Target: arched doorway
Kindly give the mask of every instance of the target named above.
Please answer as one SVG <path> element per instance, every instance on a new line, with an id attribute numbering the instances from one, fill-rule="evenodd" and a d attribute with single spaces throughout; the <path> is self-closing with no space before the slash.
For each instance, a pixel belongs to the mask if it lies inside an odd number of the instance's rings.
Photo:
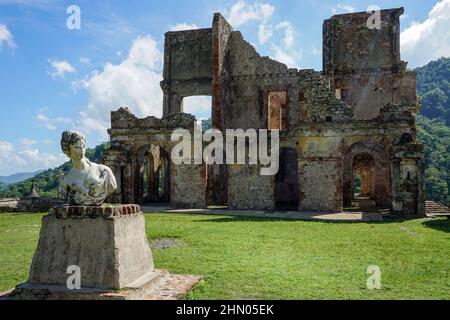
<path id="1" fill-rule="evenodd" d="M 138 152 L 136 185 L 137 185 L 135 197 L 139 204 L 152 203 L 165 203 L 170 201 L 170 160 L 169 155 L 163 147 L 154 144 L 144 147 Z"/>
<path id="2" fill-rule="evenodd" d="M 283 148 L 280 150 L 279 163 L 279 170 L 275 178 L 274 198 L 276 210 L 294 211 L 298 211 L 299 201 L 299 194 L 298 171 L 298 155 L 296 150 L 292 148 Z"/>
<path id="3" fill-rule="evenodd" d="M 391 166 L 389 156 L 383 145 L 367 142 L 358 142 L 351 146 L 348 150 L 344 158 L 343 193 L 344 207 L 350 208 L 356 202 L 364 207 L 369 207 L 374 206 L 386 208 L 390 206 L 390 184 Z"/>
<path id="4" fill-rule="evenodd" d="M 375 206 L 375 162 L 374 157 L 367 153 L 362 153 L 356 155 L 353 160 L 353 201 L 359 202 L 360 207 L 371 207 Z"/>

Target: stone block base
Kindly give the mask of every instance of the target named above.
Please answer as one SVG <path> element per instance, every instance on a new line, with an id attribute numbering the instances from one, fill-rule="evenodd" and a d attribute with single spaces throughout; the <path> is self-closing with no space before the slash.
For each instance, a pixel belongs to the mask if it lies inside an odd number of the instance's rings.
<path id="1" fill-rule="evenodd" d="M 167 271 L 154 269 L 152 254 L 145 232 L 145 219 L 138 205 L 115 205 L 101 207 L 58 206 L 51 209 L 48 215 L 43 217 L 38 247 L 33 258 L 28 281 L 18 286 L 8 295 L 6 299 L 23 300 L 140 300 L 149 296 L 158 298 L 161 287 L 169 290 L 175 298 L 182 296 L 199 281 L 200 277 L 169 276 Z M 81 289 L 70 290 L 68 286 L 73 286 L 80 283 Z M 178 282 L 185 285 L 172 285 Z"/>
<path id="2" fill-rule="evenodd" d="M 0 300 L 173 300 L 182 299 L 202 278 L 198 276 L 186 275 L 170 275 L 166 270 L 156 270 L 153 274 L 147 278 L 135 283 L 134 286 L 120 290 L 110 290 L 90 288 L 83 288 L 79 290 L 70 290 L 63 286 L 41 285 L 35 285 L 28 283 L 22 284 L 18 286 L 13 290 L 0 296 Z"/>
<path id="3" fill-rule="evenodd" d="M 67 269 L 72 266 L 78 267 L 80 271 L 81 286 L 90 288 L 121 289 L 129 287 L 135 282 L 153 275 L 153 260 L 152 255 L 145 232 L 145 219 L 138 206 L 132 205 L 121 205 L 112 207 L 82 207 L 66 206 L 56 207 L 51 210 L 49 215 L 43 217 L 39 243 L 32 262 L 28 283 L 33 284 L 39 284 L 66 286 L 69 275 Z"/>

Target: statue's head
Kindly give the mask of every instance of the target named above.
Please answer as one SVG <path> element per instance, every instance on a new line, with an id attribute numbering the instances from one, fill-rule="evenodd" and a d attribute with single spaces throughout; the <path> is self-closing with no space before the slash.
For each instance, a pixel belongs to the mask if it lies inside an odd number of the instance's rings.
<path id="1" fill-rule="evenodd" d="M 67 155 L 70 158 L 76 160 L 81 160 L 85 155 L 85 147 L 86 141 L 85 136 L 77 132 L 65 131 L 62 134 L 61 142 L 61 146 L 63 153 Z"/>

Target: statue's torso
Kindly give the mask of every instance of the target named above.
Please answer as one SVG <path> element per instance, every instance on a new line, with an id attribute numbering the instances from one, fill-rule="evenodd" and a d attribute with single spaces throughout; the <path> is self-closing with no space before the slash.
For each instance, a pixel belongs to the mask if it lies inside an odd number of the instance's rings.
<path id="1" fill-rule="evenodd" d="M 100 205 L 109 193 L 117 187 L 114 176 L 109 168 L 105 166 L 93 163 L 89 163 L 89 165 L 82 169 L 78 169 L 72 168 L 63 178 L 60 185 L 60 196 L 67 200 L 70 204 L 87 205 Z"/>

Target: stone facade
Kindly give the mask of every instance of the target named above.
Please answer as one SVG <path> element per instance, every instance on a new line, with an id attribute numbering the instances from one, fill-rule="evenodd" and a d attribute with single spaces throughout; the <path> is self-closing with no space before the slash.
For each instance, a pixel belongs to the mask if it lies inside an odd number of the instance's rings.
<path id="1" fill-rule="evenodd" d="M 341 211 L 355 200 L 355 175 L 361 176 L 364 181 L 364 194 L 378 206 L 390 208 L 393 214 L 420 216 L 424 215 L 424 176 L 423 147 L 416 139 L 416 113 L 420 110 L 416 94 L 416 75 L 406 69 L 406 63 L 400 60 L 399 35 L 400 16 L 404 12 L 402 8 L 381 11 L 381 29 L 370 30 L 367 26 L 368 12 L 336 15 L 324 22 L 323 55 L 323 71 L 290 69 L 284 64 L 262 56 L 219 14 L 214 14 L 213 28 L 165 33 L 164 80 L 160 83 L 164 94 L 162 119 L 152 118 L 138 119 L 125 108 L 112 112 L 110 135 L 112 147 L 105 156 L 105 164 L 113 169 L 120 187 L 110 200 L 121 203 L 142 203 L 146 201 L 170 200 L 172 207 L 203 207 L 216 204 L 225 205 L 232 209 L 249 209 L 319 211 Z M 193 132 L 194 117 L 183 113 L 183 98 L 194 95 L 212 95 L 212 126 L 217 129 L 274 129 L 278 124 L 280 131 L 280 170 L 276 176 L 260 176 L 259 165 L 174 165 L 170 160 L 171 150 L 176 143 L 169 140 L 173 128 L 184 128 Z"/>

